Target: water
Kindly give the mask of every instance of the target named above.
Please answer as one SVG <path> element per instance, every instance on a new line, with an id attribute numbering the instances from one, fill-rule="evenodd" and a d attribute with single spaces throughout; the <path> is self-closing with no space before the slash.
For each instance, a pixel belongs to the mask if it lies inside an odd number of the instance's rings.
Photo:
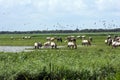
<path id="1" fill-rule="evenodd" d="M 20 52 L 25 51 L 23 52 L 35 51 L 30 49 L 34 49 L 34 47 L 35 46 L 0 46 L 0 52 Z M 58 46 L 58 48 L 61 48 L 65 46 L 63 46 Z M 43 46 L 42 48 L 44 48 Z M 50 48 L 50 47 L 49 46 L 49 48 Z"/>
<path id="2" fill-rule="evenodd" d="M 35 48 L 33 46 L 0 46 L 0 52 L 16 52 L 29 51 L 26 49 Z"/>
<path id="3" fill-rule="evenodd" d="M 0 52 L 15 52 L 13 53 L 17 52 L 21 52 L 24 51 L 25 52 L 34 51 L 33 48 L 34 50 L 34 46 L 0 46 Z M 58 48 L 64 48 L 68 46 L 66 46 L 58 46 Z M 82 45 L 78 45 L 78 47 L 84 47 Z M 94 44 L 93 46 L 95 46 Z M 44 48 L 43 46 L 42 48 Z M 49 46 L 49 48 L 50 48 L 50 47 Z M 41 49 L 41 51 L 42 51 L 42 50 Z M 44 49 L 44 51 L 45 51 L 45 50 Z"/>

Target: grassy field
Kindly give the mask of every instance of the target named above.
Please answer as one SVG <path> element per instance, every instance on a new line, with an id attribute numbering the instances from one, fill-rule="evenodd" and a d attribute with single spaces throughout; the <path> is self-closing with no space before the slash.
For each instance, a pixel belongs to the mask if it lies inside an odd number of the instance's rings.
<path id="1" fill-rule="evenodd" d="M 57 36 L 58 37 L 62 37 L 64 41 L 65 39 L 65 37 L 73 35 L 76 36 L 81 35 L 79 36 L 85 35 L 87 38 L 91 36 L 94 40 L 93 43 L 94 45 L 94 43 L 97 44 L 103 44 L 104 40 L 105 40 L 107 35 L 110 34 L 113 36 L 115 35 L 119 35 L 120 33 L 70 33 L 66 34 L 62 33 L 64 34 L 56 33 L 58 34 L 52 33 L 54 34 L 50 33 L 52 34 L 0 34 L 0 46 L 9 46 L 7 45 L 12 46 L 33 46 L 34 42 L 38 42 L 38 41 L 43 43 L 46 42 L 46 37 L 53 37 Z M 32 38 L 31 39 L 27 39 L 23 40 L 22 37 L 25 36 L 31 36 Z M 77 43 L 78 45 L 81 44 L 81 40 L 77 40 Z M 66 43 L 58 43 L 58 45 L 66 45 Z M 11 37 L 13 37 L 13 40 L 11 40 Z"/>
<path id="2" fill-rule="evenodd" d="M 91 37 L 93 38 L 93 42 L 91 43 L 95 46 L 80 46 L 76 49 L 68 49 L 67 47 L 58 49 L 41 49 L 30 52 L 10 53 L 8 53 L 0 52 L 0 80 L 120 80 L 120 47 L 116 48 L 117 49 L 112 49 L 111 46 L 108 46 L 104 44 L 104 40 L 105 40 L 107 35 L 110 34 L 111 34 L 113 37 L 115 33 L 94 33 L 88 34 L 90 33 L 74 34 L 76 33 L 72 34 L 37 34 L 39 35 L 33 34 L 28 34 L 28 36 L 32 36 L 32 38 L 27 40 L 22 40 L 22 36 L 26 36 L 23 34 L 5 34 L 0 35 L 0 45 L 4 45 L 21 46 L 27 45 L 25 46 L 32 46 L 35 41 L 45 42 L 46 37 L 49 36 L 59 36 L 63 38 L 69 35 L 76 35 L 74 36 L 81 35 L 86 35 L 86 37 L 92 36 Z M 77 40 L 77 44 L 81 45 L 81 40 Z M 68 43 L 63 43 L 58 43 L 58 45 L 65 45 Z M 16 40 L 11 40 L 10 38 L 12 35 L 15 39 Z M 116 34 L 119 35 L 119 33 Z"/>

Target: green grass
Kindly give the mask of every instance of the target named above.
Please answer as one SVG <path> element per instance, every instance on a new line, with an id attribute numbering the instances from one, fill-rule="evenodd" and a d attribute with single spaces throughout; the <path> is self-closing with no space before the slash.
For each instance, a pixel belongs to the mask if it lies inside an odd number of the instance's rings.
<path id="1" fill-rule="evenodd" d="M 102 35 L 96 36 L 95 34 L 73 34 L 76 35 L 86 35 L 87 37 L 90 35 L 93 37 L 93 42 L 91 43 L 96 45 L 92 46 L 81 46 L 74 50 L 75 49 L 68 49 L 67 47 L 59 49 L 41 49 L 30 52 L 10 53 L 8 53 L 0 52 L 0 80 L 120 80 L 120 47 L 113 49 L 109 46 L 105 45 L 104 42 L 105 39 L 107 34 L 106 35 Z M 38 35 L 32 34 L 32 39 L 28 40 L 19 40 L 19 38 L 25 34 L 18 35 L 14 35 L 15 38 L 16 36 L 16 40 L 11 40 L 9 39 L 11 35 L 12 34 L 7 35 L 0 35 L 0 45 L 22 45 L 20 46 L 27 45 L 33 45 L 34 41 L 38 41 L 45 42 L 45 39 L 47 36 L 57 36 L 56 35 L 51 34 L 53 35 Z M 63 38 L 71 34 L 67 34 L 63 35 L 57 34 L 58 37 L 59 36 L 61 36 Z M 60 45 L 66 45 L 66 43 L 62 42 L 64 43 L 57 43 Z M 77 44 L 81 44 L 81 40 L 79 40 L 78 39 Z"/>
<path id="2" fill-rule="evenodd" d="M 0 53 L 0 66 L 1 64 L 0 71 L 0 80 L 12 80 L 19 78 L 21 75 L 21 79 L 22 78 L 26 77 L 28 80 L 34 79 L 32 80 L 40 80 L 37 78 L 43 78 L 46 80 L 51 78 L 53 80 L 57 79 L 58 80 L 78 80 L 76 79 L 85 80 L 94 80 L 95 77 L 95 80 L 115 80 L 120 70 L 120 59 L 119 49 L 114 50 L 114 49 L 109 51 L 109 48 L 106 48 L 105 50 L 101 48 L 102 49 L 96 48 L 98 49 L 94 49 L 94 47 L 90 47 L 84 48 L 85 47 L 74 50 L 64 49 L 52 50 L 50 49 L 42 51 L 26 52 L 28 53 L 23 52 L 19 53 Z"/>
<path id="3" fill-rule="evenodd" d="M 87 40 L 89 36 L 93 37 L 93 44 L 97 44 L 98 43 L 99 44 L 100 42 L 100 44 L 104 42 L 104 40 L 106 37 L 108 33 L 102 33 L 104 34 L 98 33 L 72 33 L 74 34 L 70 33 L 72 34 L 68 33 L 70 34 L 0 34 L 0 46 L 9 46 L 7 45 L 12 46 L 34 46 L 32 45 L 36 42 L 42 42 L 42 43 L 46 42 L 46 37 L 55 37 L 56 36 L 64 38 L 63 39 L 63 41 L 65 41 L 65 37 L 73 35 L 76 36 L 81 35 L 79 36 L 85 35 L 87 38 Z M 25 36 L 31 36 L 32 38 L 31 39 L 27 39 L 23 40 L 22 37 Z M 81 45 L 81 41 L 79 38 L 77 41 L 78 46 L 79 45 Z M 66 45 L 66 43 L 64 42 L 62 43 L 58 43 L 58 45 Z M 11 38 L 12 37 L 15 39 L 11 40 Z M 113 33 L 112 34 L 113 36 Z"/>

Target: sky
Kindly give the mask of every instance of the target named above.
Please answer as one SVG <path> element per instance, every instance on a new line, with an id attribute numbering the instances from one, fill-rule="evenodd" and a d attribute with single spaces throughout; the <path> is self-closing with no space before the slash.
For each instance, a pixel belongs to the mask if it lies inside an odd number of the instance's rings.
<path id="1" fill-rule="evenodd" d="M 101 28 L 105 29 L 120 28 L 120 1 L 118 0 L 0 0 L 0 31 L 24 31 L 43 30 L 74 30 L 77 28 L 81 30 L 82 29 L 101 29 Z"/>

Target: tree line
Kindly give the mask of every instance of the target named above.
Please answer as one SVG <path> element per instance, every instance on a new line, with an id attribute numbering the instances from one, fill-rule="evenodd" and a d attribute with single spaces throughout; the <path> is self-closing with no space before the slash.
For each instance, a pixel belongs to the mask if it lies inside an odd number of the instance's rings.
<path id="1" fill-rule="evenodd" d="M 39 31 L 41 30 L 33 31 L 0 31 L 0 34 L 32 34 L 36 33 L 34 34 L 45 33 L 84 33 L 89 32 L 87 33 L 100 32 L 120 32 L 120 28 L 110 29 L 86 29 L 80 30 L 77 28 L 74 30 L 47 30 Z"/>

